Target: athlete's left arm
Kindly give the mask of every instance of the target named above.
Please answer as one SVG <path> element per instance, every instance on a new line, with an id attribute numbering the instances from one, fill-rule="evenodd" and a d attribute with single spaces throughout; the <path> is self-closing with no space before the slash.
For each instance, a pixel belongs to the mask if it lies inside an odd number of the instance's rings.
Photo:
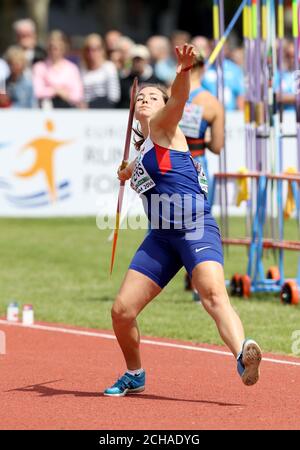
<path id="1" fill-rule="evenodd" d="M 159 111 L 151 120 L 151 129 L 154 131 L 164 130 L 167 134 L 168 132 L 175 133 L 178 125 L 182 117 L 184 107 L 188 99 L 190 90 L 190 70 L 195 59 L 195 50 L 193 45 L 186 44 L 182 47 L 176 47 L 177 61 L 178 59 L 177 73 L 176 77 L 171 87 L 171 94 L 166 106 Z"/>
<path id="2" fill-rule="evenodd" d="M 136 161 L 137 158 L 134 160 L 121 170 L 121 165 L 119 168 L 117 173 L 119 181 L 126 181 L 131 178 L 133 171 L 135 167 Z"/>

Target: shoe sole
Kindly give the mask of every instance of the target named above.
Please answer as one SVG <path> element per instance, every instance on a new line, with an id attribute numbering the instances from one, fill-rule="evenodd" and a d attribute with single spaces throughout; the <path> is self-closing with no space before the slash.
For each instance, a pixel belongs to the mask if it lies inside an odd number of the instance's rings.
<path id="1" fill-rule="evenodd" d="M 106 393 L 104 392 L 103 396 L 116 397 L 123 397 L 127 395 L 133 394 L 137 394 L 142 392 L 146 389 L 145 388 L 144 386 L 139 388 L 133 389 L 125 389 L 123 393 L 117 394 L 112 394 Z"/>
<path id="2" fill-rule="evenodd" d="M 262 358 L 261 350 L 257 343 L 253 341 L 248 341 L 250 342 L 246 342 L 243 351 L 243 355 L 242 360 L 245 367 L 245 370 L 242 376 L 243 383 L 247 386 L 251 386 L 257 383 L 260 374 L 259 370 L 259 366 Z"/>

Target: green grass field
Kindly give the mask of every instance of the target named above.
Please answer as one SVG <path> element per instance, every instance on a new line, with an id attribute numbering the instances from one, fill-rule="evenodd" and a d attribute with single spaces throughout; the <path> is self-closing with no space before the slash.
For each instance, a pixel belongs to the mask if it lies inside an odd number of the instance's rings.
<path id="1" fill-rule="evenodd" d="M 115 269 L 111 279 L 109 275 L 111 243 L 107 241 L 110 231 L 101 231 L 96 228 L 95 218 L 65 219 L 33 220 L 0 219 L 0 265 L 1 269 L 0 284 L 0 315 L 4 316 L 8 303 L 14 299 L 20 304 L 33 303 L 36 320 L 68 324 L 101 329 L 111 329 L 110 309 L 114 298 L 134 251 L 143 238 L 144 231 L 123 230 L 120 234 Z M 183 291 L 183 272 L 181 271 L 158 298 L 144 310 L 139 319 L 142 335 L 150 336 L 178 338 L 195 342 L 221 344 L 214 323 L 201 306 L 192 301 L 191 294 Z M 285 306 L 280 303 L 279 296 L 261 294 L 248 300 L 232 299 L 233 304 L 243 320 L 247 336 L 255 337 L 260 343 L 264 351 L 291 354 L 291 336 L 294 330 L 300 329 L 300 307 Z M 225 271 L 228 278 L 235 272 L 246 273 L 246 249 L 234 247 L 225 256 Z M 297 269 L 297 255 L 293 252 L 286 252 L 286 276 L 295 277 Z M 231 219 L 231 235 L 238 237 L 243 233 L 244 227 L 242 219 Z M 286 230 L 287 238 L 296 239 L 297 232 L 295 223 L 288 221 Z M 266 268 L 274 263 L 271 252 L 265 259 Z"/>

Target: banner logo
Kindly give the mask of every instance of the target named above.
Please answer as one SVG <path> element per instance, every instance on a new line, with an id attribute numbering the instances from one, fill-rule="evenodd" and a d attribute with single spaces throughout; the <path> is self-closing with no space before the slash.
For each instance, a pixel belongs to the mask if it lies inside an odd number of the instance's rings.
<path id="1" fill-rule="evenodd" d="M 17 196 L 8 194 L 7 199 L 17 207 L 26 208 L 35 208 L 52 204 L 66 199 L 70 197 L 70 182 L 66 180 L 57 183 L 55 175 L 54 157 L 56 152 L 71 142 L 56 139 L 51 136 L 55 129 L 52 121 L 48 120 L 45 125 L 48 135 L 35 139 L 25 144 L 21 149 L 20 154 L 26 153 L 30 150 L 34 152 L 34 162 L 27 170 L 15 172 L 15 176 L 22 179 L 31 178 L 40 173 L 42 174 L 45 181 L 45 189 L 25 196 Z"/>

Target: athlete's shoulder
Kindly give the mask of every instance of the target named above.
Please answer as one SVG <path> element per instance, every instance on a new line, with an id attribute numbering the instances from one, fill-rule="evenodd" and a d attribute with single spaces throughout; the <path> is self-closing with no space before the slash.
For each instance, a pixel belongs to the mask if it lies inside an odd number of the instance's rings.
<path id="1" fill-rule="evenodd" d="M 154 143 L 152 139 L 149 135 L 145 140 L 140 150 L 140 152 L 144 155 L 150 151 L 150 150 L 154 148 Z"/>
<path id="2" fill-rule="evenodd" d="M 210 122 L 217 116 L 222 113 L 224 109 L 222 104 L 216 97 L 206 90 L 200 93 L 195 99 L 193 103 L 204 107 L 204 111 L 203 118 L 209 122 Z"/>

